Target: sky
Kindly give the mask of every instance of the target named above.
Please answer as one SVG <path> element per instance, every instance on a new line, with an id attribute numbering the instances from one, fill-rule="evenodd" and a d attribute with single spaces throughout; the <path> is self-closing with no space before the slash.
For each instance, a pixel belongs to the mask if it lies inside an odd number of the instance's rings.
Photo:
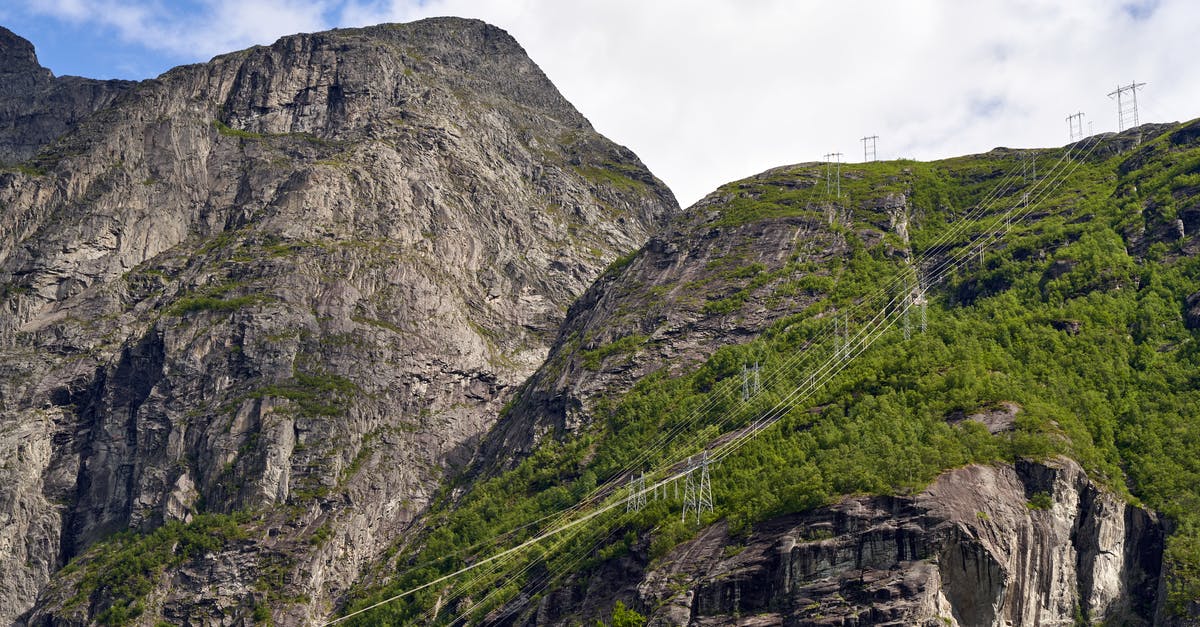
<path id="1" fill-rule="evenodd" d="M 839 151 L 847 162 L 863 161 L 862 136 L 877 135 L 877 157 L 929 160 L 1008 147 L 1053 147 L 1069 142 L 1067 115 L 1083 111 L 1085 128 L 1098 133 L 1117 130 L 1117 108 L 1108 94 L 1121 84 L 1146 83 L 1137 93 L 1141 123 L 1200 118 L 1200 2 L 1189 0 L 822 0 L 6 0 L 0 7 L 0 23 L 34 43 L 41 63 L 59 75 L 138 79 L 156 76 L 170 68 L 297 33 L 448 15 L 481 18 L 512 33 L 562 92 L 603 134 L 635 151 L 687 207 L 720 185 L 780 165 L 820 160 Z"/>

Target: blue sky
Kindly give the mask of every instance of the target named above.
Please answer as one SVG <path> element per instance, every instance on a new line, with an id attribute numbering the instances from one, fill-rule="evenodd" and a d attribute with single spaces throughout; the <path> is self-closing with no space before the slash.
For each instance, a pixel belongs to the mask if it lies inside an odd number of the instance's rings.
<path id="1" fill-rule="evenodd" d="M 120 41 L 109 28 L 98 28 L 92 25 L 61 20 L 43 16 L 14 13 L 10 10 L 0 23 L 35 44 L 40 63 L 54 71 L 56 75 L 78 75 L 96 78 L 140 79 L 155 76 L 173 66 L 194 61 L 182 55 L 167 54 L 136 43 Z"/>
<path id="2" fill-rule="evenodd" d="M 503 27 L 517 38 L 566 96 L 607 136 L 632 148 L 688 205 L 722 183 L 780 165 L 820 159 L 825 153 L 842 152 L 850 162 L 862 157 L 861 136 L 879 135 L 879 157 L 931 159 L 983 151 L 1001 145 L 1020 147 L 1061 145 L 1067 141 L 1066 115 L 1082 110 L 1094 132 L 1116 130 L 1116 110 L 1106 93 L 1133 80 L 1148 83 L 1138 96 L 1142 122 L 1200 118 L 1200 64 L 1193 62 L 1200 35 L 1200 3 L 1188 0 L 917 0 L 906 1 L 698 0 L 9 0 L 0 6 L 0 23 L 35 43 L 41 63 L 58 74 L 135 79 L 153 77 L 174 66 L 257 44 L 267 44 L 286 34 L 442 15 L 476 17 Z"/>

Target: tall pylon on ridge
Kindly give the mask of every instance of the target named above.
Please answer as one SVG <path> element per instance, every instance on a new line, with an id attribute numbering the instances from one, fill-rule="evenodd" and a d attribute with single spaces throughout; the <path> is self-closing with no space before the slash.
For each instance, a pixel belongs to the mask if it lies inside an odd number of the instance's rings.
<path id="1" fill-rule="evenodd" d="M 1066 117 L 1069 127 L 1069 138 L 1071 143 L 1084 139 L 1083 122 L 1084 112 L 1077 112 Z"/>
<path id="2" fill-rule="evenodd" d="M 827 153 L 824 157 L 826 168 L 826 191 L 827 195 L 837 198 L 841 197 L 840 186 L 840 169 L 842 153 L 836 152 L 834 153 Z"/>
<path id="3" fill-rule="evenodd" d="M 878 139 L 877 135 L 862 137 L 861 139 L 864 149 L 864 162 L 872 162 L 877 161 L 877 157 L 876 144 Z"/>
<path id="4" fill-rule="evenodd" d="M 708 454 L 705 450 L 698 458 L 689 457 L 685 480 L 683 503 L 681 522 L 686 522 L 689 512 L 695 512 L 697 525 L 701 522 L 701 517 L 704 511 L 714 512 Z"/>
<path id="5" fill-rule="evenodd" d="M 1118 132 L 1123 131 L 1129 128 L 1133 128 L 1139 125 L 1138 111 L 1136 94 L 1138 89 L 1142 87 L 1147 83 L 1132 82 L 1126 86 L 1119 86 L 1107 95 L 1116 100 L 1118 111 Z"/>

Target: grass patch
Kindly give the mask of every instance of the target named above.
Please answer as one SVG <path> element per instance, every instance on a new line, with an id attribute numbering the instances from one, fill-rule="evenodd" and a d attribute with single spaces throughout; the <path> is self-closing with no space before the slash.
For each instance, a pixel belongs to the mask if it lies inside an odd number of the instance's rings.
<path id="1" fill-rule="evenodd" d="M 296 372 L 292 378 L 283 382 L 262 387 L 247 395 L 248 398 L 283 398 L 295 403 L 300 414 L 311 417 L 329 417 L 343 415 L 350 399 L 359 392 L 359 387 L 347 378 L 333 374 Z"/>
<path id="2" fill-rule="evenodd" d="M 247 538 L 247 534 L 242 525 L 249 519 L 248 515 L 199 514 L 189 523 L 172 521 L 147 534 L 124 532 L 98 543 L 66 568 L 84 570 L 75 594 L 67 603 L 76 606 L 97 595 L 108 600 L 107 605 L 97 609 L 96 623 L 111 626 L 127 625 L 137 620 L 147 610 L 142 599 L 157 586 L 157 581 L 166 568 L 179 566 L 190 560 L 223 550 L 230 542 Z"/>
<path id="3" fill-rule="evenodd" d="M 604 362 L 613 356 L 633 353 L 648 340 L 648 336 L 633 334 L 621 338 L 593 350 L 583 351 L 582 356 L 582 365 L 589 370 L 599 370 Z"/>
<path id="4" fill-rule="evenodd" d="M 597 186 L 610 187 L 623 192 L 644 193 L 648 188 L 648 184 L 639 177 L 647 176 L 645 172 L 631 165 L 607 161 L 598 166 L 590 165 L 580 165 L 573 168 L 584 179 Z"/>
<path id="5" fill-rule="evenodd" d="M 245 140 L 258 140 L 263 139 L 265 135 L 240 129 L 233 128 L 218 120 L 213 120 L 212 125 L 217 131 L 221 135 L 229 137 L 233 137 Z"/>
<path id="6" fill-rule="evenodd" d="M 248 295 L 230 298 L 223 298 L 208 296 L 190 296 L 182 298 L 171 306 L 167 311 L 172 315 L 181 317 L 192 313 L 203 312 L 231 312 L 267 301 L 266 297 L 259 295 Z"/>

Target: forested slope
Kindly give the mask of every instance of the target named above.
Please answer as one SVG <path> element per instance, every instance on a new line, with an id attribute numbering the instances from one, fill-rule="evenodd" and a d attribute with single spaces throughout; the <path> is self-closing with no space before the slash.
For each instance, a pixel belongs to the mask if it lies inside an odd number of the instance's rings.
<path id="1" fill-rule="evenodd" d="M 669 596 L 688 599 L 682 618 L 697 624 L 723 624 L 737 618 L 730 602 L 703 605 L 703 573 L 654 587 L 651 576 L 679 558 L 678 543 L 712 539 L 726 557 L 781 538 L 780 522 L 873 495 L 894 499 L 884 509 L 923 503 L 983 471 L 943 475 L 950 468 L 997 468 L 984 491 L 1010 475 L 1033 523 L 1062 513 L 1078 554 L 1078 575 L 1040 620 L 1180 621 L 1200 596 L 1200 352 L 1196 342 L 1200 316 L 1200 124 L 1191 122 L 1100 136 L 1060 149 L 1008 150 L 929 163 L 903 161 L 842 165 L 841 198 L 829 192 L 823 164 L 791 165 L 723 186 L 673 221 L 636 254 L 617 262 L 572 308 L 545 365 L 528 381 L 487 439 L 474 471 L 445 489 L 418 547 L 401 553 L 389 584 L 361 589 L 352 609 L 398 594 L 405 595 L 355 619 L 450 622 L 459 618 L 516 623 L 630 619 L 630 609 L 668 623 Z M 410 594 L 425 583 L 628 496 L 629 481 L 644 472 L 648 486 L 683 469 L 679 462 L 706 449 L 720 461 L 710 468 L 715 506 L 700 522 L 680 519 L 680 498 L 655 490 L 638 512 L 620 504 L 535 545 Z M 1098 576 L 1077 531 L 1103 518 L 1100 496 L 1112 495 L 1129 554 L 1143 555 L 1135 583 L 1130 558 L 1112 578 L 1125 600 L 1099 603 Z M 831 603 L 854 606 L 852 591 L 838 583 L 807 604 L 766 592 L 751 610 L 793 624 L 827 624 Z M 965 602 L 943 586 L 945 621 L 970 622 Z M 978 534 L 982 525 L 1003 536 L 982 504 L 976 521 L 956 521 L 956 534 Z M 791 544 L 834 542 L 850 531 L 836 524 Z M 764 415 L 772 425 L 736 447 L 738 430 L 755 429 Z M 746 369 L 756 364 L 762 388 L 743 393 Z M 924 332 L 918 305 L 904 312 L 914 290 L 928 302 Z M 863 622 L 874 601 L 837 611 Z M 1011 597 L 1022 576 L 999 569 Z M 1068 459 L 1077 460 L 1088 478 L 1072 480 Z M 839 358 L 844 324 L 852 358 Z M 751 598 L 756 579 L 749 578 L 736 594 Z M 529 453 L 517 462 L 504 457 L 512 448 Z M 945 564 L 945 553 L 921 558 Z"/>

